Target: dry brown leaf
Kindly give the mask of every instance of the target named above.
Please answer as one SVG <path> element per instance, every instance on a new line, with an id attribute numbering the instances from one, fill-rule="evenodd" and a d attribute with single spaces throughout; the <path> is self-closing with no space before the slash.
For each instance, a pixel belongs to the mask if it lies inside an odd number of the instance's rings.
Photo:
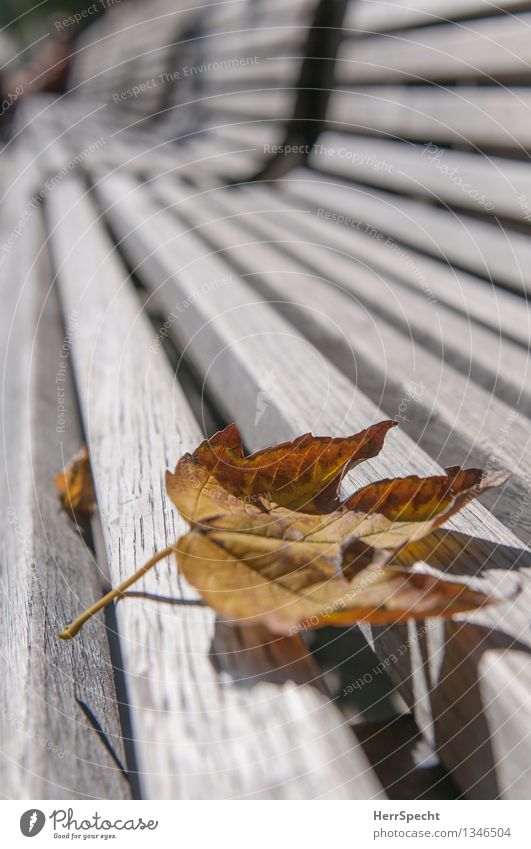
<path id="1" fill-rule="evenodd" d="M 261 509 L 262 502 L 272 502 L 287 508 L 308 513 L 326 513 L 338 506 L 338 489 L 342 477 L 357 464 L 378 454 L 382 447 L 386 434 L 397 422 L 383 421 L 353 436 L 346 438 L 316 437 L 306 434 L 292 441 L 259 451 L 246 458 L 238 428 L 233 424 L 209 439 L 202 442 L 193 454 L 186 454 L 179 460 L 174 473 L 166 472 L 166 488 L 169 496 L 183 517 L 193 525 L 220 513 L 244 507 L 253 511 Z"/>
<path id="2" fill-rule="evenodd" d="M 338 494 L 341 479 L 354 465 L 379 453 L 393 421 L 383 421 L 354 436 L 338 439 L 306 435 L 245 457 L 239 430 L 233 424 L 200 445 L 194 453 L 183 455 L 174 472 L 166 475 L 168 495 L 192 528 L 173 545 L 158 553 L 138 572 L 88 610 L 60 635 L 68 640 L 92 614 L 118 596 L 163 557 L 175 551 L 179 568 L 208 604 L 222 616 L 239 624 L 262 623 L 275 633 L 288 634 L 301 627 L 341 626 L 360 621 L 381 624 L 430 616 L 447 617 L 496 600 L 457 582 L 391 564 L 400 551 L 426 536 L 483 491 L 506 481 L 508 473 L 451 467 L 446 474 L 424 478 L 414 476 L 380 481 L 360 489 L 340 505 Z"/>
<path id="3" fill-rule="evenodd" d="M 455 582 L 389 567 L 392 557 L 405 546 L 429 534 L 471 498 L 501 481 L 498 473 L 484 474 L 476 469 L 450 475 L 421 479 L 414 477 L 376 484 L 376 498 L 369 504 L 371 486 L 360 491 L 360 498 L 354 509 L 349 508 L 350 499 L 336 512 L 320 515 L 302 514 L 273 506 L 257 514 L 236 510 L 210 519 L 192 530 L 178 541 L 176 556 L 180 568 L 187 579 L 219 614 L 240 624 L 261 622 L 274 632 L 286 634 L 301 626 L 343 625 L 363 620 L 377 624 L 436 615 L 449 616 L 457 612 L 474 609 L 487 601 L 487 597 Z M 395 497 L 398 490 L 403 495 L 402 509 L 398 511 Z M 369 508 L 379 505 L 389 512 L 371 512 Z"/>
<path id="4" fill-rule="evenodd" d="M 84 524 L 96 505 L 96 499 L 87 446 L 83 446 L 70 460 L 65 468 L 53 480 L 59 491 L 63 507 L 78 524 Z"/>
<path id="5" fill-rule="evenodd" d="M 351 510 L 383 514 L 387 519 L 404 521 L 417 521 L 421 515 L 425 521 L 432 517 L 443 516 L 443 522 L 459 510 L 468 502 L 487 489 L 501 485 L 509 478 L 507 470 L 485 471 L 478 469 L 462 469 L 458 467 L 448 467 L 445 475 L 422 478 L 415 475 L 402 478 L 386 479 L 371 484 L 359 490 L 344 502 L 344 506 Z"/>

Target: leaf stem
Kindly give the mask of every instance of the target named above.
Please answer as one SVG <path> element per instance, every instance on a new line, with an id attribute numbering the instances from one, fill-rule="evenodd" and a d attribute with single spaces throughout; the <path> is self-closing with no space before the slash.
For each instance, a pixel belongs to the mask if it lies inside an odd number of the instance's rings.
<path id="1" fill-rule="evenodd" d="M 157 563 L 161 560 L 169 556 L 176 551 L 176 543 L 173 544 L 158 552 L 131 576 L 114 589 L 109 592 L 88 608 L 62 631 L 57 636 L 63 640 L 68 640 L 73 638 L 87 621 L 100 610 L 105 607 L 115 599 L 119 599 L 123 597 L 126 590 L 144 575 Z"/>

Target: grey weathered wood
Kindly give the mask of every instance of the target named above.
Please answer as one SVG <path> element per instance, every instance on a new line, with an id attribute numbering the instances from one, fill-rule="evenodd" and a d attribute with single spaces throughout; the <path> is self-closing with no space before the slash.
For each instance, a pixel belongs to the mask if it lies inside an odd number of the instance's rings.
<path id="1" fill-rule="evenodd" d="M 510 732 L 511 721 L 516 711 L 528 714 L 531 709 L 531 692 L 527 684 L 530 661 L 529 655 L 523 651 L 513 651 L 508 659 L 501 651 L 488 651 L 481 659 L 479 666 L 481 681 L 482 697 L 489 706 L 489 711 L 492 719 L 489 723 L 489 730 L 491 734 L 491 743 L 497 763 L 497 768 L 502 777 L 503 785 L 509 789 L 511 798 L 525 800 L 528 796 L 528 787 L 530 767 L 527 755 L 530 743 L 529 734 L 521 746 L 516 743 Z"/>
<path id="2" fill-rule="evenodd" d="M 82 98 L 108 99 L 117 90 L 127 85 L 144 82 L 166 70 L 173 45 L 182 37 L 194 19 L 199 0 L 193 0 L 186 4 L 186 9 L 176 9 L 171 0 L 152 0 L 149 4 L 137 3 L 119 4 L 108 9 L 103 16 L 83 33 L 77 44 L 72 64 L 70 83 L 71 91 Z M 144 93 L 140 100 L 133 99 L 126 103 L 126 107 L 141 107 L 146 115 L 150 114 L 161 93 L 153 89 Z"/>
<path id="3" fill-rule="evenodd" d="M 484 15 L 496 15 L 504 11 L 509 12 L 529 8 L 530 4 L 524 0 L 354 0 L 349 3 L 345 23 L 346 27 L 361 27 L 378 32 L 383 32 L 419 24 L 423 25 L 452 20 L 456 21 L 466 17 L 475 18 Z"/>
<path id="4" fill-rule="evenodd" d="M 217 29 L 227 28 L 238 25 L 247 14 L 252 21 L 261 22 L 265 18 L 272 18 L 278 20 L 289 19 L 296 15 L 301 16 L 309 13 L 315 5 L 315 0 L 295 0 L 287 7 L 283 0 L 262 0 L 258 3 L 250 3 L 246 0 L 234 0 L 234 2 L 220 3 L 209 10 L 209 24 Z"/>
<path id="5" fill-rule="evenodd" d="M 112 670 L 105 631 L 99 617 L 85 644 L 62 645 L 56 636 L 65 621 L 103 589 L 93 555 L 60 506 L 53 478 L 82 444 L 71 375 L 68 369 L 69 351 L 53 291 L 39 209 L 30 205 L 33 177 L 30 170 L 3 208 L 9 214 L 2 231 L 2 242 L 25 210 L 29 214 L 22 233 L 9 253 L 2 252 L 2 289 L 1 344 L 3 417 L 3 458 L 1 466 L 1 652 L 0 721 L 2 742 L 0 760 L 2 796 L 15 799 L 69 799 L 128 798 L 130 792 L 127 779 L 82 709 L 85 704 L 118 758 L 125 764 Z M 66 414 L 65 433 L 58 433 L 58 389 L 63 389 Z M 27 163 L 16 157 L 8 160 L 13 173 L 19 173 Z"/>
<path id="6" fill-rule="evenodd" d="M 229 123 L 233 116 L 243 121 L 254 121 L 258 120 L 271 121 L 284 121 L 292 112 L 296 98 L 295 81 L 292 81 L 286 89 L 261 87 L 257 85 L 254 91 L 250 90 L 225 94 L 212 95 L 205 98 L 203 103 L 211 114 L 210 122 L 216 121 L 221 124 L 225 122 Z M 223 122 L 218 117 L 220 113 L 225 117 Z"/>
<path id="7" fill-rule="evenodd" d="M 352 259 L 337 257 L 334 250 L 328 249 L 324 238 L 315 248 L 315 233 L 304 219 L 299 230 L 292 231 L 293 215 L 266 212 L 269 199 L 261 189 L 246 189 L 237 196 L 232 192 L 209 193 L 208 199 L 198 198 L 186 205 L 186 219 L 208 224 L 208 243 L 240 269 L 263 296 L 295 305 L 290 314 L 295 325 L 385 411 L 389 417 L 399 417 L 402 426 L 440 465 L 463 464 L 495 465 L 511 469 L 511 482 L 492 496 L 493 512 L 512 527 L 527 546 L 531 541 L 531 523 L 525 511 L 517 513 L 517 505 L 528 497 L 531 475 L 531 464 L 528 459 L 531 424 L 521 408 L 528 409 L 515 394 L 515 407 L 509 407 L 476 383 L 471 375 L 475 351 L 484 349 L 491 354 L 491 366 L 502 358 L 506 341 L 497 346 L 497 337 L 484 330 L 466 347 L 466 332 L 454 314 L 445 321 L 438 307 L 395 291 L 392 297 L 393 284 L 352 270 Z M 526 352 L 518 348 L 519 359 L 511 365 L 521 392 L 531 389 Z M 414 323 L 438 329 L 438 351 L 428 348 L 412 335 Z M 463 341 L 463 357 L 470 365 L 462 374 L 449 364 L 448 351 Z M 387 310 L 381 315 L 377 303 L 387 302 Z"/>
<path id="8" fill-rule="evenodd" d="M 105 163 L 114 168 L 122 167 L 136 173 L 151 172 L 163 173 L 187 167 L 191 162 L 195 165 L 208 158 L 232 159 L 231 163 L 223 161 L 220 168 L 229 171 L 232 167 L 236 175 L 243 166 L 240 162 L 245 156 L 245 147 L 241 144 L 239 156 L 234 155 L 234 146 L 227 142 L 218 141 L 216 134 L 195 135 L 178 146 L 153 132 L 139 132 L 134 122 L 131 126 L 132 132 L 124 131 L 109 120 L 109 110 L 98 110 L 85 120 L 84 107 L 77 104 L 73 109 L 69 100 L 63 99 L 51 104 L 47 98 L 33 98 L 29 108 L 24 110 L 25 142 L 30 138 L 35 147 L 37 160 L 47 179 L 68 169 L 69 174 L 73 167 L 80 168 L 90 162 Z M 254 165 L 254 150 L 250 154 L 253 158 L 249 165 L 251 169 Z M 87 138 L 87 123 L 91 133 Z M 215 172 L 215 163 L 211 170 Z"/>
<path id="9" fill-rule="evenodd" d="M 124 241 L 120 246 L 164 313 L 185 304 L 170 330 L 228 417 L 237 417 L 252 448 L 309 428 L 343 434 L 379 416 L 375 401 L 392 414 L 409 373 L 424 386 L 423 415 L 431 414 L 434 435 L 415 432 L 419 419 L 405 427 L 428 450 L 425 454 L 403 435 L 392 433 L 386 456 L 349 478 L 349 486 L 386 474 L 436 470 L 437 437 L 452 436 L 451 452 L 515 467 L 521 503 L 526 505 L 528 464 L 518 456 L 527 444 L 527 421 L 511 417 L 508 438 L 503 427 L 511 412 L 503 401 L 527 403 L 526 362 L 521 346 L 529 341 L 529 311 L 524 301 L 486 285 L 479 276 L 493 273 L 496 280 L 521 292 L 519 263 L 527 273 L 530 258 L 522 235 L 512 233 L 504 242 L 495 227 L 380 190 L 351 187 L 331 192 L 308 170 L 271 192 L 213 192 L 227 173 L 241 178 L 261 158 L 260 141 L 249 140 L 248 160 L 229 134 L 282 126 L 294 103 L 286 94 L 294 82 L 256 69 L 234 75 L 235 95 L 218 96 L 219 84 L 207 73 L 201 81 L 202 97 L 187 88 L 182 109 L 171 110 L 155 132 L 144 132 L 132 102 L 127 133 L 111 136 L 121 123 L 101 116 L 84 121 L 75 105 L 46 110 L 49 149 L 40 159 L 54 169 L 103 128 L 114 140 L 86 166 L 120 168 L 149 178 L 164 174 L 154 188 L 109 175 L 98 190 L 106 218 Z M 214 625 L 207 610 L 186 607 L 148 613 L 145 600 L 130 599 L 117 609 L 144 793 L 213 796 L 222 784 L 224 796 L 353 796 L 378 792 L 352 739 L 338 730 L 338 716 L 307 682 L 318 675 L 299 644 L 274 643 L 273 659 L 260 631 L 236 633 Z M 183 398 L 161 357 L 152 370 L 152 337 L 94 210 L 77 185 L 61 185 L 49 203 L 64 306 L 82 302 L 89 321 L 75 338 L 76 373 L 99 486 L 105 543 L 114 581 L 163 544 L 174 515 L 165 509 L 159 473 L 169 458 L 178 407 L 180 449 L 200 437 Z M 382 659 L 410 637 L 410 649 L 391 671 L 423 728 L 470 796 L 524 798 L 529 794 L 528 733 L 521 715 L 510 709 L 529 689 L 527 592 L 513 603 L 422 632 L 415 626 L 363 631 Z M 530 143 L 527 89 L 376 86 L 331 97 L 331 127 L 519 151 Z M 374 45 L 393 46 L 379 61 L 397 71 L 361 69 L 373 79 L 394 80 L 413 74 L 470 77 L 518 72 L 527 47 L 516 44 L 518 59 L 503 53 L 523 23 L 495 17 L 479 24 L 430 26 L 391 38 L 363 38 L 353 59 L 372 64 Z M 475 505 L 450 526 L 482 539 L 468 540 L 464 559 L 456 536 L 439 533 L 437 551 L 422 548 L 428 565 L 471 574 L 496 566 L 486 583 L 505 592 L 515 585 L 510 571 L 524 562 L 517 539 Z M 340 167 L 335 174 L 426 198 L 433 192 L 460 208 L 458 193 L 433 179 L 393 144 L 380 142 L 375 150 L 392 158 L 389 180 Z M 382 31 L 434 21 L 442 2 L 411 3 L 356 5 L 362 15 Z M 392 237 L 388 250 L 368 233 L 341 230 L 309 215 L 284 216 L 292 198 L 309 209 L 329 200 L 335 210 L 343 191 L 346 215 L 370 221 Z M 483 167 L 462 154 L 448 154 L 500 199 L 498 212 L 523 219 L 503 181 L 527 184 L 519 163 L 508 163 L 489 180 Z M 271 41 L 268 11 L 279 7 L 278 0 L 249 8 L 250 18 L 232 27 L 252 32 L 248 42 L 282 51 L 296 32 Z M 187 135 L 196 105 L 202 107 L 205 132 L 168 157 L 158 148 L 162 133 Z M 298 751 L 290 766 L 275 732 L 300 711 L 313 714 L 305 733 L 291 720 L 287 730 Z M 145 585 L 168 595 L 175 591 L 175 574 L 170 564 L 158 568 Z M 239 745 L 242 726 L 272 759 L 249 774 L 249 742 Z M 269 679 L 286 662 L 297 682 L 295 703 Z M 411 273 L 412 262 L 441 302 L 436 327 L 430 325 L 432 309 Z M 445 3 L 449 18 L 485 12 L 480 0 Z M 167 636 L 171 645 L 199 645 L 191 675 L 184 658 L 166 655 Z M 103 72 L 93 105 L 101 104 L 120 81 Z M 159 55 L 138 43 L 136 57 L 150 74 Z M 116 56 L 100 56 L 128 78 L 118 38 Z M 229 37 L 211 40 L 206 52 L 233 50 Z M 246 641 L 235 665 L 223 662 L 236 640 Z M 508 488 L 493 508 L 504 517 L 512 507 Z M 242 696 L 239 690 L 248 676 L 267 679 Z M 479 672 L 494 658 L 488 696 Z M 358 371 L 353 373 L 339 346 L 345 338 Z M 497 42 L 496 56 L 482 50 L 485 33 Z M 205 660 L 212 637 L 217 667 L 214 673 Z M 324 747 L 315 744 L 324 713 L 327 733 Z M 227 141 L 207 129 L 229 123 Z M 368 150 L 367 141 L 349 139 L 350 151 Z M 195 183 L 195 189 L 175 183 L 172 171 Z M 299 302 L 270 308 L 262 298 Z M 175 205 L 175 213 L 157 213 L 161 201 Z M 366 321 L 366 309 L 377 317 L 379 334 Z M 377 347 L 392 360 L 388 378 Z M 198 681 L 206 685 L 210 702 L 205 710 Z M 233 683 L 229 697 L 219 683 L 226 675 Z M 168 683 L 180 677 L 184 683 L 168 695 Z M 139 502 L 121 503 L 132 488 Z M 217 221 L 235 213 L 243 221 Z M 404 240 L 406 255 L 393 251 Z M 446 343 L 443 362 L 436 345 Z M 228 704 L 233 725 L 225 725 Z M 187 63 L 195 53 L 186 45 Z M 415 345 L 407 337 L 410 321 Z"/>
<path id="10" fill-rule="evenodd" d="M 119 603 L 116 610 L 142 793 L 151 798 L 311 798 L 330 795 L 335 798 L 372 798 L 381 792 L 353 735 L 318 686 L 318 674 L 301 641 L 272 641 L 258 628 L 240 637 L 250 650 L 243 654 L 248 668 L 242 674 L 226 673 L 223 668 L 224 638 L 210 609 L 132 598 Z M 51 195 L 49 206 L 52 243 L 65 311 L 78 308 L 85 318 L 73 335 L 72 355 L 97 488 L 101 522 L 112 581 L 116 583 L 183 531 L 183 523 L 165 498 L 163 476 L 184 451 L 194 449 L 201 436 L 184 397 L 158 347 L 126 274 L 120 265 L 92 207 L 78 184 L 64 181 Z M 167 598 L 197 600 L 197 596 L 179 576 L 172 561 L 151 572 L 137 589 Z M 177 287 L 172 294 L 173 308 L 189 311 Z M 268 681 L 268 674 L 275 675 L 285 665 L 285 685 Z"/>
<path id="11" fill-rule="evenodd" d="M 129 97 L 117 104 L 111 102 L 112 96 L 135 85 L 134 73 L 127 71 L 127 60 L 134 52 L 134 43 L 147 28 L 146 44 L 140 43 L 141 52 L 134 59 L 144 71 L 145 79 L 137 79 L 138 83 L 149 81 L 146 65 L 150 54 L 155 54 L 150 61 L 160 64 L 161 50 L 153 48 L 164 34 L 162 26 L 172 16 L 163 12 L 165 3 L 161 0 L 151 19 L 130 9 L 123 21 L 123 30 L 116 31 L 115 15 L 106 29 L 102 21 L 97 26 L 102 30 L 100 44 L 110 42 L 116 54 L 106 58 L 106 66 L 111 61 L 115 74 L 99 67 L 96 71 L 99 81 L 88 79 L 84 88 L 74 84 L 71 93 L 77 95 L 77 101 L 70 96 L 46 105 L 47 117 L 38 121 L 39 132 L 45 130 L 52 138 L 59 134 L 71 153 L 86 149 L 89 139 L 103 137 L 107 142 L 97 155 L 98 160 L 113 166 L 128 164 L 136 173 L 164 171 L 164 154 L 174 157 L 176 169 L 200 158 L 199 170 L 215 179 L 235 181 L 258 171 L 265 158 L 263 147 L 247 157 L 241 148 L 220 165 L 197 155 L 195 149 L 203 143 L 198 131 L 236 123 L 231 104 L 233 94 L 223 94 L 225 89 L 236 87 L 236 97 L 250 89 L 253 108 L 258 107 L 258 115 L 253 113 L 252 119 L 266 122 L 265 143 L 276 132 L 282 112 L 283 122 L 290 116 L 295 94 L 290 90 L 298 77 L 301 57 L 302 47 L 315 1 L 296 4 L 288 9 L 250 5 L 233 33 L 217 33 L 216 28 L 216 10 L 204 15 L 204 22 L 194 37 L 183 40 L 173 60 L 178 65 L 167 70 L 180 76 L 175 82 L 155 87 L 154 99 L 163 97 L 159 89 L 165 88 L 168 101 L 158 116 L 159 120 L 154 128 L 142 118 L 143 104 L 135 108 L 136 97 Z M 256 59 L 252 49 L 255 40 L 272 45 L 259 62 L 233 68 L 222 65 L 241 53 L 241 38 L 244 31 L 247 54 Z M 161 143 L 170 140 L 186 142 L 189 135 L 191 139 L 190 150 L 161 150 Z M 85 121 L 82 110 L 88 104 L 99 111 L 97 122 L 92 114 Z M 90 54 L 94 46 L 90 38 L 86 44 L 81 43 L 81 55 Z M 218 104 L 218 97 L 230 97 L 226 109 Z M 224 142 L 212 136 L 206 143 L 218 146 Z M 126 47 L 127 58 L 118 58 Z M 275 55 L 287 51 L 287 58 Z M 220 150 L 212 150 L 216 159 Z M 281 82 L 281 91 L 274 91 Z"/>
<path id="12" fill-rule="evenodd" d="M 383 416 L 374 405 L 301 337 L 293 327 L 256 298 L 252 291 L 239 281 L 223 290 L 201 294 L 200 283 L 232 268 L 182 222 L 161 211 L 147 198 L 147 191 L 123 178 L 106 180 L 100 187 L 102 200 L 109 205 L 109 215 L 139 276 L 156 291 L 167 309 L 176 286 L 182 298 L 194 294 L 186 320 L 172 326 L 176 337 L 200 370 L 207 375 L 207 386 L 223 407 L 237 416 L 248 444 L 253 447 L 312 428 L 314 432 L 347 433 Z M 483 714 L 478 709 L 477 661 L 488 648 L 509 647 L 515 639 L 526 640 L 527 620 L 525 597 L 521 596 L 518 606 L 509 603 L 451 623 L 434 622 L 423 638 L 414 625 L 409 627 L 410 651 L 397 660 L 391 671 L 409 701 L 424 732 L 432 739 L 463 788 L 468 786 L 473 796 L 511 795 L 493 762 L 486 725 L 491 720 L 487 705 Z M 479 505 L 468 507 L 451 525 L 467 535 L 466 557 L 458 557 L 459 543 L 454 535 L 442 534 L 437 547 L 424 555 L 431 564 L 466 572 L 482 570 L 487 556 L 499 567 L 484 580 L 497 588 L 514 586 L 514 577 L 507 570 L 522 562 L 519 542 Z M 427 474 L 439 467 L 403 434 L 392 432 L 385 454 L 369 464 L 364 464 L 349 475 L 349 486 L 390 474 L 404 474 L 408 469 Z M 408 638 L 403 628 L 376 629 L 367 635 L 380 657 L 386 657 Z M 518 715 L 511 717 L 511 739 L 522 745 L 528 734 L 525 721 Z M 255 420 L 253 397 L 267 385 L 269 404 L 258 424 Z M 174 186 L 174 201 L 186 213 L 186 190 Z M 423 645 L 435 660 L 428 670 L 424 663 L 419 648 Z M 271 386 L 271 370 L 276 367 L 275 380 Z M 279 349 L 283 355 L 279 369 Z"/>
<path id="13" fill-rule="evenodd" d="M 382 133 L 386 135 L 442 143 L 456 143 L 472 147 L 514 149 L 523 154 L 531 147 L 531 122 L 529 118 L 531 106 L 531 93 L 528 87 L 516 88 L 460 85 L 454 88 L 414 85 L 407 86 L 375 85 L 353 89 L 340 89 L 331 96 L 328 120 L 332 129 L 343 128 L 349 131 Z"/>
<path id="14" fill-rule="evenodd" d="M 284 131 L 282 125 L 273 125 L 266 127 L 262 124 L 242 124 L 234 123 L 225 126 L 217 130 L 217 136 L 234 145 L 244 145 L 252 147 L 258 150 L 263 150 L 265 144 L 277 145 L 281 143 L 284 137 Z"/>
<path id="15" fill-rule="evenodd" d="M 257 59 L 253 56 L 248 64 L 236 66 L 228 64 L 226 59 L 222 58 L 212 63 L 211 79 L 209 88 L 213 91 L 232 90 L 243 86 L 243 88 L 256 87 L 256 83 L 261 81 L 265 84 L 279 83 L 285 85 L 290 79 L 295 79 L 302 63 L 302 58 L 282 55 L 269 55 L 261 59 Z"/>
<path id="16" fill-rule="evenodd" d="M 420 249 L 438 258 L 508 287 L 521 294 L 527 294 L 531 291 L 529 269 L 531 261 L 531 249 L 528 238 L 521 233 L 505 231 L 498 223 L 480 221 L 464 214 L 428 206 L 418 201 L 381 190 L 343 182 L 327 175 L 321 175 L 307 169 L 298 169 L 287 176 L 285 181 L 296 186 L 297 194 L 313 204 L 315 209 L 343 215 L 368 225 L 400 242 Z"/>
<path id="17" fill-rule="evenodd" d="M 316 209 L 297 195 L 297 185 L 284 181 L 279 186 L 284 191 L 272 194 L 271 199 L 276 207 L 285 212 L 289 209 L 304 213 L 304 226 L 316 234 L 315 238 L 334 246 L 339 253 L 354 257 L 361 266 L 360 273 L 368 266 L 376 271 L 378 275 L 397 282 L 401 286 L 420 295 L 426 300 L 432 299 L 450 308 L 450 314 L 455 315 L 458 324 L 463 318 L 478 325 L 488 327 L 503 338 L 515 340 L 526 349 L 531 345 L 531 312 L 527 300 L 511 292 L 504 290 L 461 270 L 422 254 L 410 246 L 391 240 L 377 238 L 362 226 L 358 229 L 356 221 L 350 216 L 345 226 L 319 220 L 315 222 L 308 214 Z M 476 347 L 475 356 L 482 358 L 489 352 L 479 351 Z M 293 221 L 300 220 L 296 214 Z M 407 321 L 415 319 L 413 314 Z"/>
<path id="18" fill-rule="evenodd" d="M 226 59 L 235 56 L 257 56 L 263 61 L 273 55 L 286 53 L 290 56 L 289 51 L 303 51 L 307 31 L 308 23 L 306 19 L 295 22 L 282 23 L 273 20 L 260 26 L 253 26 L 252 21 L 243 22 L 241 27 L 236 28 L 231 32 L 221 33 L 212 37 L 212 41 L 218 41 L 216 53 L 209 58 Z"/>
<path id="19" fill-rule="evenodd" d="M 350 180 L 359 180 L 365 183 L 461 208 L 470 209 L 477 213 L 508 217 L 526 224 L 526 210 L 521 200 L 522 196 L 531 198 L 531 176 L 527 162 L 460 152 L 431 145 L 418 145 L 361 136 L 357 137 L 325 132 L 310 160 L 312 166 L 325 173 L 332 173 Z"/>
<path id="20" fill-rule="evenodd" d="M 375 319 L 380 318 L 399 328 L 404 335 L 456 368 L 465 375 L 526 414 L 531 413 L 531 380 L 527 350 L 504 336 L 502 327 L 493 328 L 494 332 L 474 320 L 474 314 L 464 309 L 462 314 L 437 301 L 426 280 L 426 289 L 402 286 L 381 265 L 381 252 L 393 246 L 372 237 L 373 252 L 357 252 L 358 243 L 349 231 L 311 215 L 311 211 L 304 207 L 299 211 L 282 202 L 278 192 L 250 186 L 244 188 L 237 197 L 227 192 L 214 196 L 231 213 L 240 216 L 245 229 L 248 213 L 260 212 L 257 222 L 266 238 L 286 243 L 286 249 L 311 272 L 315 272 L 358 299 Z M 523 328 L 529 316 L 525 303 L 520 298 L 513 319 Z M 357 267 L 353 274 L 353 261 Z"/>
<path id="21" fill-rule="evenodd" d="M 501 16 L 469 21 L 459 25 L 443 24 L 379 36 L 363 37 L 364 29 L 358 29 L 358 37 L 344 40 L 338 55 L 337 78 L 340 84 L 360 84 L 389 81 L 466 80 L 474 79 L 497 80 L 509 76 L 529 75 L 529 65 L 531 58 L 531 41 L 529 37 L 531 14 Z"/>

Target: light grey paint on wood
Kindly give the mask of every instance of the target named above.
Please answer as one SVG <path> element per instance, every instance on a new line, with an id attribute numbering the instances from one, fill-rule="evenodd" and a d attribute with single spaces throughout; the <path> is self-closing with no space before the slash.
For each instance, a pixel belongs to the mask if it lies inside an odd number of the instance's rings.
<path id="1" fill-rule="evenodd" d="M 376 240 L 362 225 L 359 229 L 356 220 L 350 216 L 344 225 L 323 220 L 314 221 L 315 205 L 300 198 L 297 193 L 297 184 L 292 184 L 286 179 L 279 185 L 283 191 L 272 194 L 268 206 L 282 210 L 291 209 L 296 213 L 303 211 L 304 227 L 315 233 L 318 240 L 324 240 L 339 252 L 357 261 L 358 267 L 374 269 L 377 275 L 393 281 L 427 299 L 431 298 L 450 309 L 458 322 L 460 317 L 490 329 L 504 338 L 516 341 L 527 350 L 531 344 L 531 312 L 528 301 L 517 294 L 502 289 L 475 276 L 421 253 L 408 245 L 403 245 L 393 239 Z M 484 352 L 476 350 L 475 360 Z M 312 219 L 307 215 L 313 212 Z"/>

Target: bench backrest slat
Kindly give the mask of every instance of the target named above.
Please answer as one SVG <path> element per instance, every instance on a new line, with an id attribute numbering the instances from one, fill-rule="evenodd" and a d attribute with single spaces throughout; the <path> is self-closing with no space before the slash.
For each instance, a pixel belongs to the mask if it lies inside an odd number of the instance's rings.
<path id="1" fill-rule="evenodd" d="M 496 15 L 501 11 L 516 12 L 531 8 L 530 0 L 406 0 L 359 0 L 350 4 L 345 23 L 347 27 L 362 27 L 379 33 L 416 25 L 428 25 L 439 22 L 454 21 L 469 18 Z"/>

